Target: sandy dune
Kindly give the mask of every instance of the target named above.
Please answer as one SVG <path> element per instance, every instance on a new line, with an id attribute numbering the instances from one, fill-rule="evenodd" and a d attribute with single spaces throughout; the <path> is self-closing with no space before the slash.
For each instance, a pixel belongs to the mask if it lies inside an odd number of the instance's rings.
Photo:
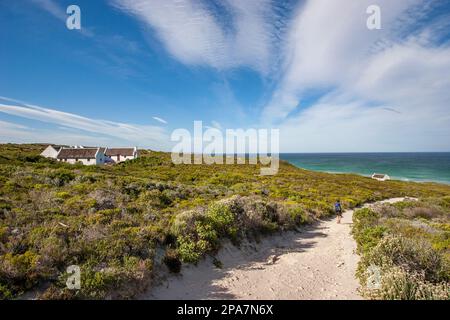
<path id="1" fill-rule="evenodd" d="M 302 228 L 300 232 L 288 232 L 263 239 L 259 244 L 245 243 L 239 249 L 227 243 L 216 257 L 223 263 L 223 268 L 216 268 L 212 262 L 212 258 L 207 258 L 196 266 L 184 266 L 181 275 L 169 276 L 161 283 L 139 298 L 144 299 L 362 299 L 358 293 L 358 283 L 354 275 L 359 257 L 355 252 L 356 244 L 350 234 L 353 210 L 347 210 L 340 225 L 333 219 L 325 220 L 313 225 Z M 382 202 L 395 202 L 403 200 L 403 198 L 394 198 Z"/>

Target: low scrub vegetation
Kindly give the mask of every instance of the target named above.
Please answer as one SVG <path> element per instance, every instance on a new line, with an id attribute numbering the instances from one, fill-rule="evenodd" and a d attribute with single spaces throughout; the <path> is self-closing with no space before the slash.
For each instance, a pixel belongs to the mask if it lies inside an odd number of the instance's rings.
<path id="1" fill-rule="evenodd" d="M 361 249 L 368 252 L 379 245 L 386 232 L 398 234 L 395 228 L 402 228 L 402 233 L 415 235 L 417 229 L 426 234 L 432 249 L 441 253 L 448 249 L 448 237 L 449 227 L 445 219 L 449 207 L 450 187 L 436 184 L 424 184 L 393 181 L 380 182 L 354 175 L 336 175 L 302 170 L 282 161 L 277 176 L 260 176 L 258 165 L 173 165 L 169 154 L 142 150 L 140 158 L 117 165 L 100 167 L 60 163 L 38 156 L 45 146 L 7 144 L 0 147 L 0 299 L 13 299 L 31 291 L 43 299 L 76 299 L 131 298 L 151 286 L 156 271 L 165 266 L 170 272 L 180 272 L 183 263 L 196 263 L 206 255 L 216 253 L 223 238 L 238 244 L 244 238 L 256 240 L 266 234 L 291 229 L 332 214 L 335 199 L 341 199 L 344 208 L 352 208 L 366 202 L 407 195 L 426 199 L 433 197 L 441 200 L 432 203 L 425 202 L 420 206 L 391 207 L 389 214 L 379 213 L 379 219 L 386 222 L 372 221 L 376 229 L 358 234 Z M 81 268 L 81 290 L 66 289 L 67 268 L 72 264 Z M 426 274 L 423 282 L 436 284 L 445 280 L 445 272 L 440 270 L 434 278 Z M 396 220 L 421 223 L 401 227 L 395 223 L 388 223 Z M 427 228 L 440 231 L 429 233 Z"/>
<path id="2" fill-rule="evenodd" d="M 361 256 L 357 274 L 362 284 L 362 292 L 366 297 L 374 299 L 403 299 L 407 300 L 426 299 L 450 299 L 450 202 L 450 198 L 446 196 L 441 198 L 425 198 L 419 201 L 405 201 L 394 204 L 387 204 L 370 209 L 366 208 L 357 210 L 354 215 L 353 235 L 358 245 L 358 249 Z"/>

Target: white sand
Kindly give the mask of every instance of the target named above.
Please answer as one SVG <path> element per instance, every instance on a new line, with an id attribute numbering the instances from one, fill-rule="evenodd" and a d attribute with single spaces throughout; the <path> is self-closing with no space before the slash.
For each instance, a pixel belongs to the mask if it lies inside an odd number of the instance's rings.
<path id="1" fill-rule="evenodd" d="M 336 224 L 336 219 L 326 220 L 313 225 L 302 228 L 300 232 L 289 232 L 265 238 L 259 244 L 245 243 L 239 249 L 227 243 L 220 251 L 217 256 L 224 266 L 220 269 L 215 267 L 212 262 L 212 258 L 207 258 L 196 266 L 183 266 L 182 275 L 169 276 L 162 283 L 144 294 L 140 299 L 361 299 L 358 290 L 359 284 L 354 275 L 359 257 L 355 252 L 356 244 L 350 233 L 352 221 L 353 210 L 349 210 L 344 213 L 341 224 Z M 383 201 L 391 203 L 401 201 L 405 198 L 396 198 Z"/>

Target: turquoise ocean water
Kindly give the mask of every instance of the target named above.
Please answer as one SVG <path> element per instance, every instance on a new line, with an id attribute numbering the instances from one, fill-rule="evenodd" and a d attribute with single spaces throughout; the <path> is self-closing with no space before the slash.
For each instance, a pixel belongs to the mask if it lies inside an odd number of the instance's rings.
<path id="1" fill-rule="evenodd" d="M 450 152 L 443 153 L 330 153 L 306 154 L 298 153 L 280 154 L 280 158 L 289 162 L 298 167 L 310 170 L 337 173 L 354 173 L 367 176 L 377 173 L 388 174 L 392 179 L 423 182 L 428 181 L 450 184 Z"/>

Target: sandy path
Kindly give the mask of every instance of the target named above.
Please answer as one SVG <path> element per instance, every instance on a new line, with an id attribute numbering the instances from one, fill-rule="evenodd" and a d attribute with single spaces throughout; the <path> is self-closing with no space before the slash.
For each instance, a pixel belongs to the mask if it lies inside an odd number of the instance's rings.
<path id="1" fill-rule="evenodd" d="M 341 224 L 337 224 L 335 219 L 325 220 L 314 225 L 302 228 L 300 232 L 286 232 L 282 234 L 266 238 L 258 244 L 246 243 L 239 249 L 227 243 L 217 256 L 224 266 L 220 269 L 213 266 L 212 258 L 207 258 L 196 266 L 183 266 L 182 275 L 170 276 L 161 284 L 139 298 L 144 299 L 361 299 L 357 291 L 359 285 L 354 275 L 359 257 L 355 252 L 356 244 L 350 233 L 352 221 L 353 210 L 349 210 L 344 213 Z M 404 198 L 394 198 L 382 202 L 401 202 Z"/>

